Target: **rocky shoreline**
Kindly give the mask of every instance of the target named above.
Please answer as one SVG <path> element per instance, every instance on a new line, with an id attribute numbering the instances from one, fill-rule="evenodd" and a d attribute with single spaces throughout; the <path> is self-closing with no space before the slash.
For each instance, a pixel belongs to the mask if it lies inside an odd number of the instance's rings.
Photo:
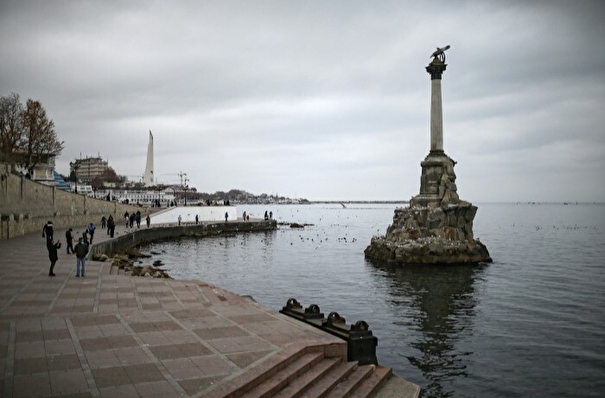
<path id="1" fill-rule="evenodd" d="M 142 253 L 135 247 L 118 252 L 111 258 L 105 254 L 96 254 L 92 256 L 92 261 L 100 261 L 104 262 L 111 261 L 113 267 L 116 267 L 133 276 L 157 278 L 171 278 L 167 271 L 161 268 L 165 265 L 159 260 L 154 261 L 152 265 L 147 264 L 139 265 L 143 263 L 143 259 L 152 257 L 151 255 Z"/>

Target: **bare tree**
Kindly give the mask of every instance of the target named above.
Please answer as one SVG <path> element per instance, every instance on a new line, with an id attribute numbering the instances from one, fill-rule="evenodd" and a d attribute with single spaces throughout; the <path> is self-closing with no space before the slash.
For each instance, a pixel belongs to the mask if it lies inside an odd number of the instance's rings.
<path id="1" fill-rule="evenodd" d="M 23 114 L 23 124 L 25 136 L 25 145 L 26 155 L 22 161 L 21 165 L 31 173 L 36 165 L 47 160 L 49 156 L 58 156 L 62 151 L 64 142 L 58 140 L 54 127 L 54 122 L 48 119 L 46 112 L 39 101 L 28 99 L 25 111 Z"/>
<path id="2" fill-rule="evenodd" d="M 9 95 L 4 97 L 0 97 L 0 160 L 12 164 L 17 163 L 17 157 L 23 145 L 24 138 L 23 135 L 23 106 L 20 101 L 19 95 L 15 93 Z"/>

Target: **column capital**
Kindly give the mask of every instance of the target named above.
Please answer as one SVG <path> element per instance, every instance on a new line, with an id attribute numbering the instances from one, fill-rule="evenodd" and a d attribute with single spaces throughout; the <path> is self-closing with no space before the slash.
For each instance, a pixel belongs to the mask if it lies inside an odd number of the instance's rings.
<path id="1" fill-rule="evenodd" d="M 431 75 L 431 80 L 441 80 L 443 72 L 446 70 L 447 64 L 443 63 L 439 59 L 436 58 L 426 67 L 426 71 Z"/>

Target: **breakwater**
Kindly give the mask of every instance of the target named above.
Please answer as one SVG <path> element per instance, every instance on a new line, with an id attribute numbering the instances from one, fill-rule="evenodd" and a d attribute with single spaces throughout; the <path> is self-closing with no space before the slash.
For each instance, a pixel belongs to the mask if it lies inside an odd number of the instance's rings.
<path id="1" fill-rule="evenodd" d="M 203 237 L 224 234 L 228 234 L 246 232 L 269 231 L 277 228 L 277 222 L 274 220 L 251 220 L 249 221 L 207 222 L 196 224 L 174 225 L 166 225 L 149 228 L 136 229 L 128 233 L 121 236 L 117 236 L 112 239 L 96 243 L 91 247 L 90 256 L 105 254 L 109 256 L 121 251 L 143 244 L 183 237 Z"/>

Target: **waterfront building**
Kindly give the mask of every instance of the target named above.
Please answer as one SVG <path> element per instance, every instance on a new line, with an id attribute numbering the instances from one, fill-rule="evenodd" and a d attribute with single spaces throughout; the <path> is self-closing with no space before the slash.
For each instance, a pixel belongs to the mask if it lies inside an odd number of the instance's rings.
<path id="1" fill-rule="evenodd" d="M 74 174 L 79 181 L 90 184 L 94 179 L 98 177 L 102 179 L 107 173 L 109 167 L 108 162 L 100 157 L 87 157 L 85 158 L 76 159 L 75 162 L 70 163 L 70 174 Z"/>
<path id="2" fill-rule="evenodd" d="M 176 202 L 175 190 L 171 188 L 167 188 L 163 190 L 136 190 L 114 189 L 102 189 L 94 192 L 94 197 L 101 199 L 107 199 L 120 202 L 120 203 L 137 204 L 148 206 L 166 207 Z"/>

